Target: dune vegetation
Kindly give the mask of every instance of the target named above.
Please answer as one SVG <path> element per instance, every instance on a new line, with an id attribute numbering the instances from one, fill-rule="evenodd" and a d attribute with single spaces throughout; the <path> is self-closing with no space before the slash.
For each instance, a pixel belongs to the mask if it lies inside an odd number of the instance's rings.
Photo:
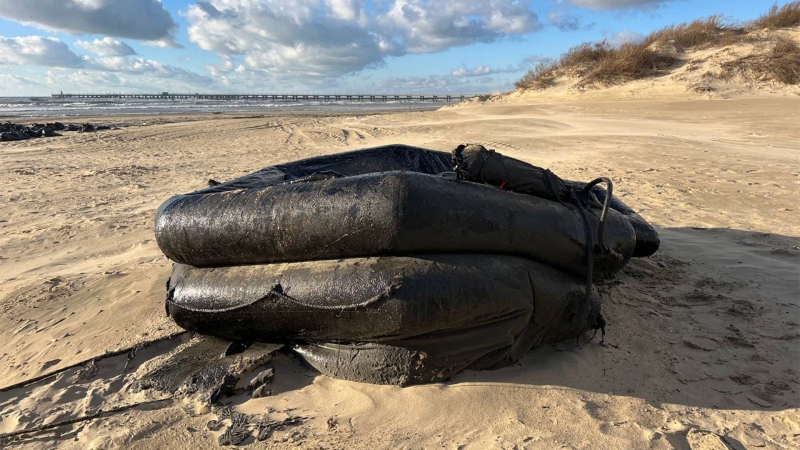
<path id="1" fill-rule="evenodd" d="M 686 51 L 729 46 L 734 44 L 764 40 L 762 31 L 796 27 L 800 26 L 800 0 L 779 7 L 775 5 L 767 12 L 758 18 L 742 25 L 726 24 L 722 16 L 717 15 L 687 23 L 672 25 L 654 31 L 639 41 L 613 46 L 606 41 L 595 43 L 583 43 L 573 47 L 556 59 L 550 59 L 540 62 L 515 83 L 517 88 L 539 90 L 553 86 L 557 77 L 566 77 L 579 80 L 575 87 L 589 87 L 616 84 L 661 74 L 675 66 Z M 724 78 L 739 75 L 762 79 L 766 78 L 787 84 L 797 84 L 800 80 L 800 47 L 790 38 L 778 35 L 766 50 L 723 63 L 721 74 Z"/>

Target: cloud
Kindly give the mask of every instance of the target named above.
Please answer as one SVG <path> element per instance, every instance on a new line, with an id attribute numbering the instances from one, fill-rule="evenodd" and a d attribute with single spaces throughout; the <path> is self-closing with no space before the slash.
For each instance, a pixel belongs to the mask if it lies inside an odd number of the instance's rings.
<path id="1" fill-rule="evenodd" d="M 129 92 L 142 92 L 165 91 L 180 92 L 192 91 L 195 86 L 178 80 L 167 78 L 160 78 L 147 75 L 130 75 L 122 73 L 115 73 L 87 70 L 49 69 L 42 80 L 43 86 L 48 86 L 47 91 L 85 91 L 96 92 L 98 86 L 102 86 L 105 91 L 115 90 Z"/>
<path id="2" fill-rule="evenodd" d="M 456 90 L 461 89 L 470 84 L 470 80 L 456 77 L 431 75 L 422 77 L 411 76 L 407 77 L 390 77 L 374 82 L 372 85 L 380 90 L 391 92 L 443 92 L 447 91 L 452 92 Z"/>
<path id="3" fill-rule="evenodd" d="M 324 0 L 330 9 L 333 17 L 347 21 L 355 21 L 366 20 L 363 1 L 353 0 Z"/>
<path id="4" fill-rule="evenodd" d="M 574 31 L 581 28 L 580 21 L 580 17 L 574 14 L 567 13 L 556 11 L 550 11 L 547 16 L 550 23 L 558 28 L 562 31 Z"/>
<path id="5" fill-rule="evenodd" d="M 81 57 L 70 50 L 66 44 L 56 38 L 39 36 L 17 37 L 12 38 L 0 36 L 0 65 L 32 65 L 61 68 L 71 68 L 105 72 L 115 72 L 136 75 L 147 75 L 155 78 L 176 80 L 185 83 L 204 86 L 213 83 L 212 79 L 183 68 L 162 63 L 158 61 L 145 59 L 140 57 L 118 56 L 112 56 L 97 58 Z M 97 40 L 86 44 L 92 46 L 101 41 Z M 103 50 L 107 50 L 103 43 L 99 45 Z"/>
<path id="6" fill-rule="evenodd" d="M 257 2 L 249 0 L 198 0 L 197 4 L 189 6 L 184 15 L 190 24 L 188 31 L 190 40 L 202 48 L 229 57 L 238 56 L 251 69 L 306 78 L 334 78 L 360 71 L 366 68 L 383 66 L 385 58 L 410 53 L 438 52 L 452 47 L 522 35 L 535 30 L 539 26 L 537 16 L 529 10 L 525 2 L 502 0 L 395 0 L 373 4 L 367 9 L 361 0 L 296 0 L 290 9 L 280 2 Z"/>
<path id="7" fill-rule="evenodd" d="M 452 71 L 451 75 L 456 77 L 475 76 L 483 76 L 492 73 L 492 69 L 491 66 L 486 65 L 482 65 L 469 70 L 465 67 L 460 67 Z"/>
<path id="8" fill-rule="evenodd" d="M 373 82 L 372 86 L 379 91 L 392 93 L 396 92 L 407 93 L 441 93 L 462 94 L 496 92 L 508 91 L 513 86 L 511 82 L 497 82 L 491 77 L 468 78 L 449 75 L 443 76 L 432 75 L 421 77 L 412 76 L 406 77 L 392 77 Z"/>
<path id="9" fill-rule="evenodd" d="M 200 2 L 189 7 L 185 14 L 191 25 L 188 30 L 190 39 L 203 49 L 213 51 L 221 55 L 241 55 L 250 68 L 309 77 L 336 77 L 381 64 L 386 54 L 398 54 L 393 44 L 363 28 L 355 19 L 356 13 L 348 9 L 351 2 L 331 2 L 333 7 L 311 0 L 298 0 L 292 8 L 287 8 L 277 2 L 256 2 L 241 0 L 213 0 Z"/>
<path id="10" fill-rule="evenodd" d="M 476 42 L 491 42 L 507 36 L 517 36 L 529 33 L 539 28 L 538 16 L 529 10 L 527 2 L 497 0 L 395 0 L 391 9 L 377 19 L 383 28 L 399 35 L 410 53 L 422 53 L 437 52 L 453 47 L 467 45 Z"/>
<path id="11" fill-rule="evenodd" d="M 86 41 L 76 40 L 75 44 L 97 55 L 106 57 L 115 56 L 125 56 L 136 55 L 136 51 L 127 44 L 121 41 L 108 37 L 101 39 L 96 39 L 90 42 Z"/>
<path id="12" fill-rule="evenodd" d="M 76 86 L 85 87 L 91 89 L 96 88 L 96 86 L 102 86 L 106 89 L 112 87 L 121 87 L 123 84 L 122 80 L 116 75 L 111 73 L 81 70 L 67 72 L 54 70 L 48 70 L 46 74 L 45 83 L 57 87 Z"/>
<path id="13" fill-rule="evenodd" d="M 550 58 L 543 55 L 532 55 L 527 57 L 523 60 L 523 64 L 528 65 L 533 65 L 550 59 Z"/>
<path id="14" fill-rule="evenodd" d="M 184 46 L 175 42 L 171 37 L 166 39 L 156 40 L 143 41 L 144 44 L 150 46 L 164 48 L 182 49 Z"/>
<path id="15" fill-rule="evenodd" d="M 66 44 L 55 38 L 37 36 L 17 37 L 8 37 L 0 36 L 0 65 L 36 65 L 54 67 L 76 68 L 82 66 L 84 62 L 81 57 L 71 51 Z"/>
<path id="16" fill-rule="evenodd" d="M 624 29 L 619 32 L 613 35 L 606 39 L 609 44 L 614 47 L 619 47 L 627 43 L 633 43 L 641 41 L 644 37 L 644 35 L 640 33 L 626 29 Z"/>
<path id="17" fill-rule="evenodd" d="M 214 81 L 210 78 L 179 67 L 161 63 L 155 60 L 150 60 L 139 57 L 106 57 L 86 61 L 86 67 L 95 70 L 109 72 L 117 72 L 135 75 L 149 75 L 157 78 L 172 79 L 186 83 L 196 85 L 209 85 Z"/>
<path id="18" fill-rule="evenodd" d="M 525 70 L 528 63 L 524 62 L 516 66 L 510 65 L 505 68 L 494 68 L 489 65 L 483 65 L 470 69 L 463 66 L 451 71 L 451 75 L 454 77 L 483 77 L 494 74 L 509 73 L 516 73 Z"/>
<path id="19" fill-rule="evenodd" d="M 10 88 L 17 89 L 40 85 L 38 82 L 12 74 L 0 73 L 0 84 L 7 90 Z"/>
<path id="20" fill-rule="evenodd" d="M 569 0 L 573 5 L 584 8 L 596 10 L 635 9 L 641 9 L 648 10 L 657 9 L 662 3 L 666 3 L 672 0 Z"/>
<path id="21" fill-rule="evenodd" d="M 34 24 L 44 28 L 74 34 L 96 34 L 147 41 L 163 40 L 174 44 L 174 33 L 179 27 L 170 14 L 163 6 L 160 0 L 0 0 L 0 16 L 25 24 Z"/>

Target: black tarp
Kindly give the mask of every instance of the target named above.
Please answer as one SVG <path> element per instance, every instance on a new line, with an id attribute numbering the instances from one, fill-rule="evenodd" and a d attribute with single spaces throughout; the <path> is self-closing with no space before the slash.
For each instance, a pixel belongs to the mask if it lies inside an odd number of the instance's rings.
<path id="1" fill-rule="evenodd" d="M 396 384 L 404 384 L 444 379 L 466 368 L 478 369 L 503 366 L 516 361 L 530 348 L 578 336 L 593 325 L 599 312 L 599 301 L 596 296 L 586 297 L 584 280 L 554 268 L 522 258 L 510 256 L 463 254 L 405 257 L 377 257 L 216 268 L 198 268 L 176 264 L 169 285 L 167 312 L 177 324 L 185 329 L 236 341 L 290 342 L 321 371 L 352 380 Z M 347 369 L 338 362 L 343 350 L 359 361 Z M 394 369 L 376 373 L 384 365 L 393 365 Z"/>

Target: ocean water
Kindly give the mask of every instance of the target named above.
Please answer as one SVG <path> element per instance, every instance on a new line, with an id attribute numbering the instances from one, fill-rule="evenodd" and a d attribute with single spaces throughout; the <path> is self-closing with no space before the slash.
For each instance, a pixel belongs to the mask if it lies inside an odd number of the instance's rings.
<path id="1" fill-rule="evenodd" d="M 366 102 L 305 102 L 254 100 L 154 99 L 90 99 L 39 97 L 0 97 L 0 119 L 6 120 L 21 117 L 81 117 L 127 115 L 195 114 L 200 113 L 280 113 L 303 112 L 355 112 L 438 109 L 447 103 L 440 103 L 412 101 Z"/>

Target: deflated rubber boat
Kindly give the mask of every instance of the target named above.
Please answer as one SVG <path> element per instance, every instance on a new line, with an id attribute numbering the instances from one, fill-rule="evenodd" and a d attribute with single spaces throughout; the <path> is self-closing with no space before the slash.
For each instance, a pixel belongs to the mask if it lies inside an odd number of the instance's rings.
<path id="1" fill-rule="evenodd" d="M 323 374 L 354 381 L 401 385 L 441 381 L 463 370 L 496 368 L 513 363 L 531 348 L 581 336 L 585 331 L 604 328 L 599 299 L 591 280 L 614 276 L 631 257 L 654 252 L 658 245 L 657 234 L 647 223 L 621 202 L 614 203 L 610 182 L 607 191 L 597 186 L 603 179 L 587 184 L 564 181 L 550 172 L 476 146 L 460 146 L 452 154 L 396 145 L 315 158 L 269 167 L 244 177 L 167 200 L 156 213 L 156 237 L 161 250 L 176 263 L 168 285 L 166 312 L 182 328 L 235 341 L 286 343 Z M 642 233 L 633 223 L 638 220 L 653 233 Z"/>

